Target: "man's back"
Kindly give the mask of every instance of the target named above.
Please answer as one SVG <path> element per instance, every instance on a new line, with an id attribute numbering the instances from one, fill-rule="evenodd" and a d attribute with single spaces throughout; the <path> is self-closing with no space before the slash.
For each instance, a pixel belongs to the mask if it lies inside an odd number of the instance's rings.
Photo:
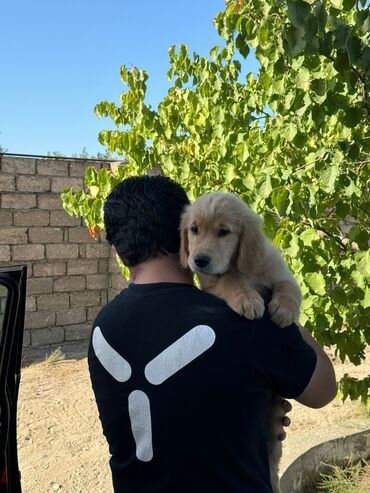
<path id="1" fill-rule="evenodd" d="M 273 325 L 267 316 L 259 321 L 247 321 L 230 310 L 222 300 L 200 291 L 190 284 L 158 283 L 154 284 L 132 284 L 103 309 L 94 323 L 89 352 L 89 367 L 104 432 L 110 447 L 114 491 L 131 493 L 178 492 L 271 493 L 267 448 L 269 403 L 273 392 L 289 397 L 297 397 L 305 388 L 315 368 L 317 354 L 303 340 L 295 326 L 283 329 Z"/>

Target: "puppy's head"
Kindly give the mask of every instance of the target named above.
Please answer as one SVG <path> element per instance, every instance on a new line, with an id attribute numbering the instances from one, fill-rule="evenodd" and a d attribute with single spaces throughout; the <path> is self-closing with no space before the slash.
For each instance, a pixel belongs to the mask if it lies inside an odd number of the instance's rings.
<path id="1" fill-rule="evenodd" d="M 251 263 L 255 263 L 262 247 L 263 241 L 260 218 L 255 214 L 235 195 L 217 192 L 202 196 L 186 208 L 181 220 L 180 232 L 181 236 L 180 258 L 181 264 L 185 267 L 189 266 L 193 272 L 207 274 L 222 274 L 233 269 L 243 273 L 250 268 Z"/>

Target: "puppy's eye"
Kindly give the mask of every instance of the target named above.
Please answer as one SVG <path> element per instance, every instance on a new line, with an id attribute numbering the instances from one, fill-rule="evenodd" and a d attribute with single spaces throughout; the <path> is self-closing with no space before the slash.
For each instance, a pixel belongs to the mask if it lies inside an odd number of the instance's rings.
<path id="1" fill-rule="evenodd" d="M 197 226 L 192 226 L 190 229 L 193 234 L 196 235 L 197 235 L 199 231 Z"/>
<path id="2" fill-rule="evenodd" d="M 229 234 L 230 232 L 229 230 L 225 229 L 224 230 L 223 228 L 219 230 L 218 233 L 218 237 L 223 237 Z"/>

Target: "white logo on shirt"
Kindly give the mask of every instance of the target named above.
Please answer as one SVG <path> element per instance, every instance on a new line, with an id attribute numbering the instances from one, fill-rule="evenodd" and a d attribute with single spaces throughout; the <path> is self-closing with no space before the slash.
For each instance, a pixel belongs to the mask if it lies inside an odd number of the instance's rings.
<path id="1" fill-rule="evenodd" d="M 206 351 L 214 344 L 216 336 L 212 328 L 206 325 L 197 325 L 161 352 L 146 365 L 144 372 L 146 379 L 153 385 L 161 384 Z M 128 396 L 128 403 L 131 426 L 136 445 L 136 455 L 139 460 L 146 462 L 150 461 L 153 457 L 152 434 L 150 403 L 148 396 L 142 390 L 135 390 Z M 129 362 L 113 349 L 103 336 L 100 327 L 96 327 L 93 333 L 92 344 L 96 355 L 103 367 L 119 382 L 127 382 L 131 376 L 132 372 Z"/>

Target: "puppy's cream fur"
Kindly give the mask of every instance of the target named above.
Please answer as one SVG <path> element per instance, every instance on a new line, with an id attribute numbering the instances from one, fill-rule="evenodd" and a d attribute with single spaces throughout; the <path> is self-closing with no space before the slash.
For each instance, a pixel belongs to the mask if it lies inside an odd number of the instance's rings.
<path id="1" fill-rule="evenodd" d="M 283 328 L 298 320 L 301 298 L 300 290 L 293 276 L 277 250 L 262 232 L 262 220 L 242 200 L 231 194 L 217 192 L 202 196 L 187 208 L 182 216 L 180 229 L 181 237 L 180 260 L 184 267 L 189 266 L 198 276 L 202 289 L 224 299 L 233 310 L 249 319 L 260 318 L 264 312 L 264 301 L 262 297 L 266 289 L 273 293 L 268 308 L 272 320 Z M 279 403 L 280 397 L 275 395 L 271 403 L 269 453 L 271 481 L 274 493 L 280 493 L 278 467 L 282 452 L 282 445 L 278 438 L 282 429 L 281 418 L 283 414 Z M 209 259 L 208 265 L 203 266 L 196 265 L 200 257 Z"/>
<path id="2" fill-rule="evenodd" d="M 261 295 L 267 289 L 272 290 L 272 298 L 268 308 L 273 321 L 284 328 L 298 319 L 301 300 L 301 294 L 296 281 L 277 250 L 262 232 L 262 219 L 235 195 L 218 192 L 199 197 L 194 203 L 187 207 L 182 217 L 180 230 L 181 236 L 180 261 L 184 267 L 189 265 L 192 271 L 197 273 L 202 288 L 224 299 L 235 311 L 249 319 L 260 318 L 264 312 L 264 304 Z M 208 256 L 211 260 L 207 266 L 200 268 L 194 261 L 199 256 Z M 229 232 L 224 236 L 219 236 L 222 230 Z"/>

